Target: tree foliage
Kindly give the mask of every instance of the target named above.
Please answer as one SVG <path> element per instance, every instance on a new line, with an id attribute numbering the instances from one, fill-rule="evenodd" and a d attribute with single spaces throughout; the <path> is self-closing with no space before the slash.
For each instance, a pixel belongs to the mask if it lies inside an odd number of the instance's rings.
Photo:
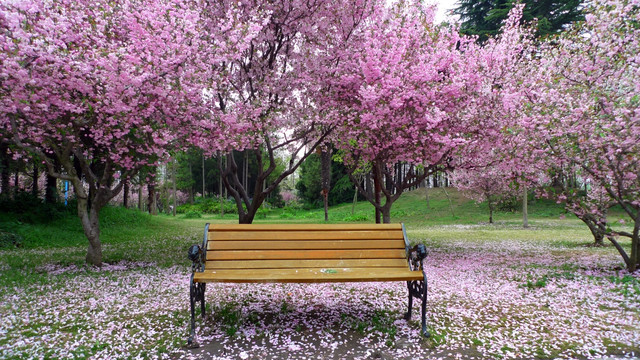
<path id="1" fill-rule="evenodd" d="M 561 31 L 568 25 L 584 18 L 582 11 L 584 0 L 525 0 L 521 1 L 515 0 L 459 0 L 454 13 L 460 16 L 461 24 L 461 32 L 468 35 L 476 35 L 481 42 L 485 42 L 490 36 L 496 36 L 500 31 L 511 10 L 516 4 L 521 3 L 525 4 L 521 21 L 528 22 L 536 21 L 536 36 L 543 38 Z"/>
<path id="2" fill-rule="evenodd" d="M 234 8 L 216 15 L 201 8 L 199 4 L 186 1 L 134 0 L 115 3 L 108 1 L 30 1 L 0 2 L 0 94 L 0 124 L 7 139 L 23 151 L 45 162 L 50 175 L 71 182 L 78 202 L 78 213 L 89 242 L 87 262 L 98 265 L 102 262 L 98 212 L 107 202 L 121 191 L 125 179 L 130 179 L 143 167 L 156 164 L 189 140 L 195 141 L 207 132 L 204 121 L 206 100 L 202 95 L 212 66 L 227 59 L 228 50 L 241 46 L 237 36 L 251 24 L 229 24 Z M 227 31 L 213 37 L 201 36 L 210 33 L 210 24 L 225 25 Z"/>
<path id="3" fill-rule="evenodd" d="M 247 9 L 253 9 L 260 14 L 269 14 L 259 26 L 246 49 L 238 53 L 237 59 L 225 63 L 214 86 L 216 106 L 213 110 L 219 125 L 218 133 L 224 134 L 224 141 L 210 144 L 213 149 L 224 151 L 227 155 L 226 165 L 223 171 L 223 180 L 230 194 L 237 202 L 240 223 L 251 223 L 257 211 L 266 197 L 312 153 L 335 127 L 334 118 L 323 116 L 320 98 L 325 94 L 327 73 L 348 54 L 347 50 L 352 32 L 362 23 L 375 6 L 381 6 L 381 2 L 376 0 L 356 2 L 346 0 L 337 2 L 324 0 L 311 2 L 300 0 L 280 1 L 247 1 Z M 240 167 L 230 153 L 231 149 L 248 152 L 257 163 L 258 171 L 253 189 L 248 189 L 239 176 Z M 277 153 L 289 153 L 284 171 L 275 177 L 271 177 L 275 170 Z M 250 21 L 252 13 L 240 14 L 239 21 Z M 263 153 L 267 153 L 267 162 L 263 161 Z"/>
<path id="4" fill-rule="evenodd" d="M 299 171 L 300 175 L 296 185 L 300 198 L 307 204 L 311 206 L 318 207 L 322 205 L 322 198 L 321 191 L 322 189 L 321 178 L 319 177 L 321 164 L 319 155 L 315 154 L 311 154 L 302 164 Z M 350 201 L 354 198 L 354 187 L 343 164 L 336 161 L 331 161 L 331 179 L 330 190 L 328 196 L 329 205 L 331 206 Z"/>
<path id="5" fill-rule="evenodd" d="M 640 89 L 637 80 L 640 76 L 640 25 L 640 7 L 637 1 L 613 0 L 590 5 L 584 20 L 579 26 L 552 42 L 545 43 L 537 57 L 533 59 L 528 71 L 531 75 L 522 87 L 530 101 L 521 118 L 521 127 L 528 141 L 521 144 L 531 152 L 535 161 L 539 161 L 551 168 L 563 165 L 574 169 L 592 189 L 584 196 L 578 196 L 570 189 L 558 192 L 559 199 L 567 202 L 568 208 L 580 217 L 599 224 L 624 258 L 629 271 L 635 271 L 640 265 L 640 159 L 640 115 L 638 93 Z M 633 231 L 613 231 L 606 224 L 606 210 L 612 202 L 623 208 L 633 226 Z M 615 240 L 615 235 L 631 239 L 631 251 L 628 255 Z M 533 150 L 533 143 L 544 145 Z"/>

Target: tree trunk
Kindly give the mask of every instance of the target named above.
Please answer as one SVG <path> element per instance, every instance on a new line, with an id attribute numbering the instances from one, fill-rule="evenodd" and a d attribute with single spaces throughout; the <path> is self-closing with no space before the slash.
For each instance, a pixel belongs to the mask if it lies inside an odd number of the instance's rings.
<path id="1" fill-rule="evenodd" d="M 247 213 L 243 213 L 245 214 L 239 215 L 239 224 L 252 224 L 253 220 L 254 220 L 255 214 Z"/>
<path id="2" fill-rule="evenodd" d="M 190 186 L 189 187 L 189 204 L 193 205 L 194 201 L 194 192 L 195 182 Z M 191 161 L 189 161 L 189 176 L 192 180 L 193 177 L 193 174 Z"/>
<path id="3" fill-rule="evenodd" d="M 243 170 L 243 180 L 242 185 L 244 189 L 249 190 L 248 187 L 248 151 L 244 150 Z M 251 194 L 248 195 L 251 196 Z"/>
<path id="4" fill-rule="evenodd" d="M 375 223 L 380 225 L 381 221 L 381 212 L 379 208 L 381 200 L 380 196 L 381 188 L 381 173 L 379 172 L 378 165 L 374 163 L 373 169 L 374 191 L 374 200 L 376 205 L 375 208 Z"/>
<path id="5" fill-rule="evenodd" d="M 382 207 L 381 211 L 382 216 L 382 220 L 384 224 L 387 224 L 391 222 L 390 212 L 392 203 L 388 202 Z"/>
<path id="6" fill-rule="evenodd" d="M 9 197 L 10 191 L 10 158 L 8 152 L 8 145 L 4 142 L 0 142 L 0 179 L 1 194 L 4 196 Z"/>
<path id="7" fill-rule="evenodd" d="M 528 220 L 528 192 L 526 184 L 523 187 L 523 209 L 522 207 L 523 215 L 523 225 L 524 229 L 529 227 Z"/>
<path id="8" fill-rule="evenodd" d="M 89 201 L 85 198 L 78 197 L 78 203 L 77 207 L 79 216 L 83 227 L 84 233 L 89 242 L 86 258 L 86 262 L 93 265 L 98 266 L 102 266 L 102 252 L 100 239 L 99 218 L 99 213 L 100 209 L 94 202 L 94 206 L 89 209 Z"/>
<path id="9" fill-rule="evenodd" d="M 629 271 L 631 272 L 635 272 L 639 267 L 640 269 L 640 241 L 637 236 L 632 239 L 632 247 L 631 256 L 630 258 L 631 266 L 629 266 Z"/>
<path id="10" fill-rule="evenodd" d="M 354 195 L 352 205 L 352 214 L 353 216 L 355 212 L 355 208 L 357 201 L 357 196 L 358 192 L 357 185 L 354 190 Z"/>
<path id="11" fill-rule="evenodd" d="M 493 219 L 493 215 L 494 209 L 493 211 L 493 206 L 490 206 L 489 209 L 490 215 L 489 219 L 489 223 L 492 224 L 494 223 Z"/>
<path id="12" fill-rule="evenodd" d="M 45 199 L 46 204 L 47 203 L 52 204 L 57 202 L 57 179 L 47 174 L 46 177 Z"/>
<path id="13" fill-rule="evenodd" d="M 493 224 L 493 214 L 495 210 L 496 204 L 497 202 L 492 195 L 487 195 L 485 192 L 485 196 L 487 200 L 487 204 L 489 209 L 489 224 Z"/>
<path id="14" fill-rule="evenodd" d="M 141 179 L 140 182 L 138 186 L 138 209 L 141 211 L 143 211 L 143 187 Z"/>
<path id="15" fill-rule="evenodd" d="M 33 179 L 32 190 L 32 194 L 34 197 L 38 197 L 39 193 L 38 186 L 38 180 L 39 174 L 37 161 L 34 158 L 33 163 Z"/>
<path id="16" fill-rule="evenodd" d="M 429 184 L 427 179 L 425 178 L 424 182 L 426 206 L 428 210 L 430 208 L 430 204 L 429 189 Z"/>
<path id="17" fill-rule="evenodd" d="M 374 184 L 373 194 L 363 187 L 354 175 L 358 168 L 356 167 L 347 167 L 347 171 L 351 181 L 356 186 L 359 191 L 374 207 L 376 211 L 376 223 L 386 222 L 390 222 L 390 210 L 394 202 L 400 197 L 404 190 L 419 185 L 428 176 L 433 173 L 433 169 L 426 170 L 417 175 L 415 172 L 415 167 L 411 165 L 405 174 L 403 170 L 401 182 L 395 181 L 394 176 L 395 173 L 394 168 L 385 167 L 384 163 L 379 160 L 374 160 L 370 177 L 373 176 Z M 383 188 L 381 183 L 384 178 L 389 186 Z M 385 201 L 384 205 L 381 204 L 381 192 L 385 197 Z"/>
<path id="18" fill-rule="evenodd" d="M 128 208 L 129 204 L 129 187 L 130 183 L 128 179 L 124 179 L 123 194 L 123 206 L 124 208 Z"/>
<path id="19" fill-rule="evenodd" d="M 202 194 L 203 200 L 205 197 L 205 157 L 203 152 L 202 159 Z"/>
<path id="20" fill-rule="evenodd" d="M 614 236 L 608 235 L 607 236 L 608 240 L 612 243 L 622 257 L 624 261 L 627 268 L 627 269 L 631 269 L 633 267 L 630 259 L 628 255 L 624 249 L 617 241 Z"/>
<path id="21" fill-rule="evenodd" d="M 157 207 L 155 190 L 155 186 L 152 182 L 148 182 L 148 210 L 151 215 L 156 215 L 158 214 Z"/>
<path id="22" fill-rule="evenodd" d="M 635 208 L 637 209 L 636 216 L 634 223 L 634 228 L 631 239 L 630 263 L 628 267 L 629 272 L 635 272 L 640 266 L 640 209 Z"/>
<path id="23" fill-rule="evenodd" d="M 17 194 L 19 190 L 19 170 L 16 169 L 16 171 L 14 174 L 14 199 L 16 194 L 17 196 Z"/>
<path id="24" fill-rule="evenodd" d="M 306 142 L 304 146 L 299 146 L 289 154 L 289 160 L 286 164 L 284 171 L 279 173 L 274 173 L 277 167 L 276 153 L 282 144 L 274 146 L 268 136 L 264 138 L 264 144 L 256 149 L 244 150 L 247 155 L 250 150 L 255 156 L 256 168 L 255 180 L 252 194 L 243 185 L 238 176 L 239 170 L 232 153 L 227 155 L 227 163 L 224 168 L 223 179 L 226 190 L 231 194 L 236 202 L 238 209 L 240 223 L 252 222 L 256 212 L 260 207 L 267 196 L 277 189 L 278 185 L 298 168 L 319 145 L 324 142 L 330 131 L 326 131 L 312 142 Z M 245 162 L 245 171 L 248 187 L 248 156 Z M 270 175 L 274 175 L 274 179 L 269 179 Z M 303 137 L 299 140 L 308 140 Z M 246 211 L 242 208 L 246 205 Z M 288 142 L 293 143 L 290 138 Z"/>
<path id="25" fill-rule="evenodd" d="M 373 189 L 370 172 L 367 172 L 365 176 L 365 190 L 366 188 L 365 196 L 369 198 L 373 198 Z"/>
<path id="26" fill-rule="evenodd" d="M 254 196 L 251 202 L 246 211 L 239 209 L 239 224 L 251 224 L 255 218 L 257 211 L 260 207 L 264 201 L 266 197 L 265 193 L 260 191 L 255 191 Z M 256 185 L 256 189 L 259 187 Z"/>
<path id="27" fill-rule="evenodd" d="M 255 211 L 244 211 L 240 214 L 239 215 L 239 224 L 252 224 L 253 221 L 255 217 Z"/>
<path id="28" fill-rule="evenodd" d="M 453 210 L 453 208 L 451 199 L 446 189 L 446 187 L 442 187 L 443 190 L 448 201 L 450 210 L 452 214 L 452 217 L 455 218 L 454 208 Z"/>
<path id="29" fill-rule="evenodd" d="M 174 159 L 172 163 L 172 167 L 173 187 L 173 205 L 172 214 L 175 218 L 176 215 L 177 201 L 177 186 L 176 181 L 177 183 L 176 172 L 176 166 L 175 164 L 176 160 Z"/>
<path id="30" fill-rule="evenodd" d="M 328 195 L 330 190 L 331 176 L 331 150 L 327 151 L 321 151 L 321 169 L 322 187 L 321 194 L 322 192 L 324 206 L 325 222 L 329 222 L 328 211 Z"/>
<path id="31" fill-rule="evenodd" d="M 219 190 L 220 210 L 220 216 L 224 218 L 224 207 L 223 186 L 223 161 L 224 155 L 223 157 L 222 152 L 220 152 L 219 159 L 220 178 L 219 181 Z M 204 187 L 204 182 L 203 184 L 203 189 Z M 203 165 L 204 167 L 204 162 Z"/>
<path id="32" fill-rule="evenodd" d="M 595 233 L 592 232 L 594 239 L 594 246 L 599 247 L 605 246 L 604 245 L 604 234 L 599 232 Z"/>

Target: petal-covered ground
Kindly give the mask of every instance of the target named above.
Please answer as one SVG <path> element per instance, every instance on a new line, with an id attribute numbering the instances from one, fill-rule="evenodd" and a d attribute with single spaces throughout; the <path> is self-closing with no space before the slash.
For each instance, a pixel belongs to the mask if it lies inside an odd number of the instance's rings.
<path id="1" fill-rule="evenodd" d="M 406 285 L 401 283 L 293 284 L 208 284 L 206 297 L 208 318 L 203 321 L 198 318 L 197 341 L 203 346 L 195 350 L 184 349 L 188 332 L 188 275 L 186 266 L 159 267 L 149 263 L 119 263 L 98 269 L 50 265 L 35 270 L 46 275 L 26 285 L 0 288 L 0 358 L 82 358 L 105 359 L 119 358 L 308 359 L 326 358 L 365 359 L 371 358 L 402 359 L 428 358 L 461 359 L 601 358 L 605 356 L 636 357 L 640 354 L 640 276 L 615 269 L 621 264 L 613 248 L 593 249 L 567 241 L 560 243 L 529 240 L 472 240 L 475 229 L 448 229 L 460 232 L 460 240 L 440 241 L 430 245 L 428 322 L 432 337 L 424 340 L 419 333 L 419 307 L 414 307 L 413 320 L 408 323 L 401 318 L 407 306 Z"/>

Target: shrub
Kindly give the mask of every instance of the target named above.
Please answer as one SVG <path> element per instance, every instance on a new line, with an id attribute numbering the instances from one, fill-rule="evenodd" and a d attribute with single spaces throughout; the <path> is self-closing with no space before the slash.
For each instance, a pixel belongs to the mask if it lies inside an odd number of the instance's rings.
<path id="1" fill-rule="evenodd" d="M 176 207 L 176 213 L 179 214 L 186 214 L 186 213 L 194 211 L 198 211 L 197 208 L 197 206 L 190 204 L 184 204 Z"/>
<path id="2" fill-rule="evenodd" d="M 187 212 L 186 212 L 184 216 L 184 218 L 189 219 L 197 219 L 202 218 L 202 214 L 198 211 L 191 210 Z"/>
<path id="3" fill-rule="evenodd" d="M 369 221 L 370 219 L 368 215 L 360 213 L 357 214 L 344 216 L 343 221 L 350 222 Z"/>
<path id="4" fill-rule="evenodd" d="M 255 218 L 264 219 L 266 219 L 268 214 L 269 210 L 265 209 L 264 207 L 260 207 L 257 211 L 255 215 Z"/>
<path id="5" fill-rule="evenodd" d="M 280 214 L 279 213 L 279 218 L 284 219 L 290 219 L 295 218 L 295 214 L 288 212 L 284 212 Z"/>
<path id="6" fill-rule="evenodd" d="M 21 247 L 22 245 L 23 239 L 20 235 L 8 232 L 0 231 L 0 249 L 8 248 Z"/>
<path id="7" fill-rule="evenodd" d="M 30 193 L 21 191 L 15 194 L 13 199 L 6 197 L 0 197 L 0 213 L 9 213 L 15 216 L 18 221 L 31 224 L 46 223 L 60 219 L 66 216 L 75 214 L 76 210 L 76 205 L 73 201 L 67 206 L 61 203 L 46 203 Z"/>
<path id="8" fill-rule="evenodd" d="M 151 219 L 151 215 L 146 212 L 135 209 L 130 209 L 119 206 L 112 206 L 108 205 L 103 208 L 100 213 L 100 222 L 101 226 L 128 225 L 133 226 L 150 223 Z"/>
<path id="9" fill-rule="evenodd" d="M 185 214 L 192 211 L 199 212 L 202 214 L 220 214 L 220 200 L 217 198 L 197 198 L 195 204 L 185 204 L 181 205 L 176 208 L 176 213 L 181 214 Z M 223 206 L 225 214 L 237 214 L 237 208 L 234 200 L 223 200 Z"/>

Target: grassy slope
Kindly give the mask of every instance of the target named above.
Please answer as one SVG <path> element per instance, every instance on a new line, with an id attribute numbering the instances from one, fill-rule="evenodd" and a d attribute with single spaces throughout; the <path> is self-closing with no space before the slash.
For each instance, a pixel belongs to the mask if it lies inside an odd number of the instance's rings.
<path id="1" fill-rule="evenodd" d="M 394 205 L 392 211 L 392 222 L 405 222 L 413 241 L 428 240 L 431 246 L 436 246 L 439 242 L 469 237 L 463 228 L 456 228 L 457 225 L 481 225 L 473 229 L 473 238 L 479 240 L 526 237 L 558 241 L 580 239 L 581 244 L 590 242 L 590 236 L 585 226 L 570 216 L 563 220 L 564 211 L 561 206 L 548 201 L 536 200 L 529 205 L 529 213 L 532 230 L 524 232 L 520 228 L 522 217 L 520 212 L 497 212 L 494 216 L 497 225 L 488 225 L 488 212 L 486 204 L 476 204 L 453 189 L 448 190 L 453 206 L 453 215 L 446 195 L 442 189 L 429 189 L 429 208 L 426 204 L 424 188 L 404 194 Z M 236 222 L 237 216 L 228 214 L 223 219 L 215 215 L 206 216 L 201 219 L 186 219 L 182 216 L 174 217 L 165 215 L 153 216 L 133 210 L 109 207 L 101 213 L 101 235 L 105 263 L 115 263 L 122 260 L 154 262 L 161 266 L 180 264 L 189 265 L 185 255 L 188 246 L 201 241 L 203 227 L 206 222 Z M 14 214 L 0 214 L 0 231 L 16 233 L 23 237 L 21 248 L 0 248 L 0 283 L 22 279 L 27 274 L 34 275 L 30 270 L 44 264 L 83 265 L 86 252 L 86 241 L 79 220 L 71 210 L 54 220 L 34 223 L 23 222 Z M 255 223 L 282 223 L 287 222 L 322 223 L 324 219 L 323 209 L 304 210 L 284 208 L 262 213 L 256 218 Z M 330 208 L 330 222 L 372 222 L 374 218 L 373 208 L 368 202 L 357 202 L 352 215 L 352 204 L 343 204 Z"/>
<path id="2" fill-rule="evenodd" d="M 482 222 L 488 222 L 489 214 L 486 203 L 478 204 L 466 198 L 454 189 L 448 189 L 447 192 L 451 200 L 451 207 L 444 191 L 440 188 L 428 189 L 429 201 L 429 208 L 426 200 L 425 189 L 420 189 L 406 193 L 393 205 L 391 213 L 391 222 L 403 222 L 415 227 L 435 225 L 460 224 L 476 224 Z M 330 208 L 329 215 L 331 222 L 357 221 L 370 222 L 374 220 L 373 207 L 367 202 L 357 202 L 352 215 L 353 204 L 343 204 Z M 275 210 L 268 214 L 265 220 L 270 221 L 293 219 L 297 221 L 320 222 L 324 221 L 324 214 L 322 209 L 295 212 L 286 210 Z M 563 208 L 556 204 L 548 201 L 537 200 L 528 206 L 531 219 L 557 217 L 564 213 Z M 497 222 L 516 222 L 521 221 L 521 212 L 498 212 L 493 216 Z"/>
<path id="3" fill-rule="evenodd" d="M 424 188 L 404 195 L 393 207 L 392 222 L 405 222 L 411 241 L 425 241 L 431 252 L 430 258 L 439 266 L 432 281 L 440 290 L 431 297 L 432 317 L 429 322 L 434 336 L 430 348 L 449 340 L 467 344 L 478 329 L 493 334 L 514 327 L 501 324 L 495 329 L 488 329 L 494 322 L 482 317 L 475 328 L 465 322 L 466 317 L 454 317 L 460 324 L 449 324 L 449 308 L 472 309 L 480 305 L 468 302 L 457 294 L 457 284 L 467 284 L 470 278 L 485 276 L 472 281 L 481 280 L 525 289 L 524 294 L 557 296 L 574 295 L 581 291 L 563 290 L 558 286 L 575 286 L 576 282 L 562 283 L 564 278 L 578 279 L 581 285 L 604 284 L 608 292 L 629 292 L 624 298 L 636 299 L 639 292 L 637 281 L 629 276 L 618 279 L 613 269 L 617 255 L 611 246 L 604 248 L 585 248 L 592 240 L 587 228 L 574 218 L 565 214 L 560 205 L 539 200 L 529 205 L 531 228 L 523 230 L 520 212 L 499 212 L 494 215 L 496 225 L 487 225 L 488 215 L 486 204 L 477 204 L 463 197 L 454 190 L 449 190 L 455 215 L 451 214 L 448 201 L 442 189 L 430 189 L 430 208 L 426 207 Z M 113 344 L 105 324 L 97 325 L 79 315 L 68 316 L 64 301 L 84 301 L 82 287 L 76 282 L 91 281 L 108 286 L 100 299 L 112 300 L 113 292 L 120 292 L 121 299 L 137 306 L 126 306 L 126 316 L 139 306 L 138 297 L 157 296 L 167 302 L 180 302 L 167 307 L 172 315 L 157 311 L 154 301 L 142 301 L 150 307 L 143 313 L 149 324 L 141 322 L 125 322 L 142 328 L 141 332 L 151 334 L 141 347 L 127 343 L 127 350 L 134 354 L 150 351 L 163 353 L 176 351 L 183 343 L 188 314 L 183 299 L 184 289 L 174 284 L 177 270 L 180 285 L 189 266 L 185 251 L 190 245 L 201 241 L 205 222 L 236 222 L 236 216 L 207 216 L 201 219 L 188 219 L 164 215 L 152 216 L 132 210 L 106 208 L 101 217 L 104 261 L 112 264 L 123 260 L 134 262 L 154 262 L 157 266 L 122 272 L 63 272 L 59 275 L 52 275 L 42 266 L 83 266 L 86 243 L 78 218 L 71 211 L 52 221 L 28 223 L 15 214 L 0 214 L 0 231 L 18 233 L 23 239 L 21 248 L 0 248 L 0 288 L 18 292 L 29 289 L 65 294 L 61 304 L 66 322 L 56 322 L 56 326 L 87 326 L 105 339 L 99 340 L 93 348 L 80 348 L 79 358 L 89 357 L 101 348 Z M 321 223 L 325 217 L 322 209 L 309 210 L 277 209 L 263 214 L 256 222 L 281 223 L 294 222 Z M 371 204 L 361 202 L 356 205 L 353 216 L 351 203 L 330 208 L 331 222 L 357 221 L 370 222 L 374 219 Z M 10 328 L 11 336 L 38 343 L 38 324 L 27 323 Z M 168 281 L 168 286 L 180 294 L 166 293 L 153 287 L 138 293 L 138 285 L 128 286 L 128 282 L 145 285 L 140 276 Z M 518 306 L 511 310 L 500 307 L 500 319 L 540 313 L 538 307 L 524 311 Z M 608 353 L 628 353 L 636 350 L 636 346 L 612 344 L 606 348 Z M 476 293 L 488 304 L 504 304 L 481 288 Z M 24 303 L 11 310 L 7 302 L 5 312 L 27 311 Z M 519 257 L 502 257 L 501 253 L 510 254 L 514 246 L 524 246 L 516 251 Z M 61 335 L 78 337 L 77 331 L 65 328 Z M 552 358 L 566 350 L 561 348 L 540 358 Z M 603 275 L 589 275 L 594 268 L 605 268 Z M 24 354 L 40 354 L 27 346 L 23 346 Z M 452 270 L 442 266 L 446 261 L 457 263 Z M 209 331 L 219 323 L 225 321 L 219 320 L 204 326 Z M 489 270 L 485 273 L 473 269 L 477 264 Z M 48 310 L 40 310 L 39 318 L 48 318 Z M 398 317 L 397 312 L 386 316 L 391 322 Z M 538 347 L 546 350 L 548 339 Z M 483 347 L 482 342 L 473 340 L 473 345 Z M 492 316 L 484 310 L 473 313 Z M 574 347 L 578 344 L 570 341 L 565 347 Z M 237 326 L 248 326 L 244 318 Z M 290 336 L 290 329 L 283 325 L 284 332 Z M 495 257 L 478 261 L 478 256 Z M 90 289 L 99 293 L 102 285 Z M 59 335 L 57 331 L 48 331 L 49 335 Z M 231 306 L 233 302 L 227 304 L 220 302 L 220 306 Z M 614 279 L 621 284 L 609 285 Z M 153 290 L 159 290 L 153 295 L 146 294 Z M 613 213 L 614 219 L 622 214 Z M 545 291 L 535 292 L 540 287 Z"/>

